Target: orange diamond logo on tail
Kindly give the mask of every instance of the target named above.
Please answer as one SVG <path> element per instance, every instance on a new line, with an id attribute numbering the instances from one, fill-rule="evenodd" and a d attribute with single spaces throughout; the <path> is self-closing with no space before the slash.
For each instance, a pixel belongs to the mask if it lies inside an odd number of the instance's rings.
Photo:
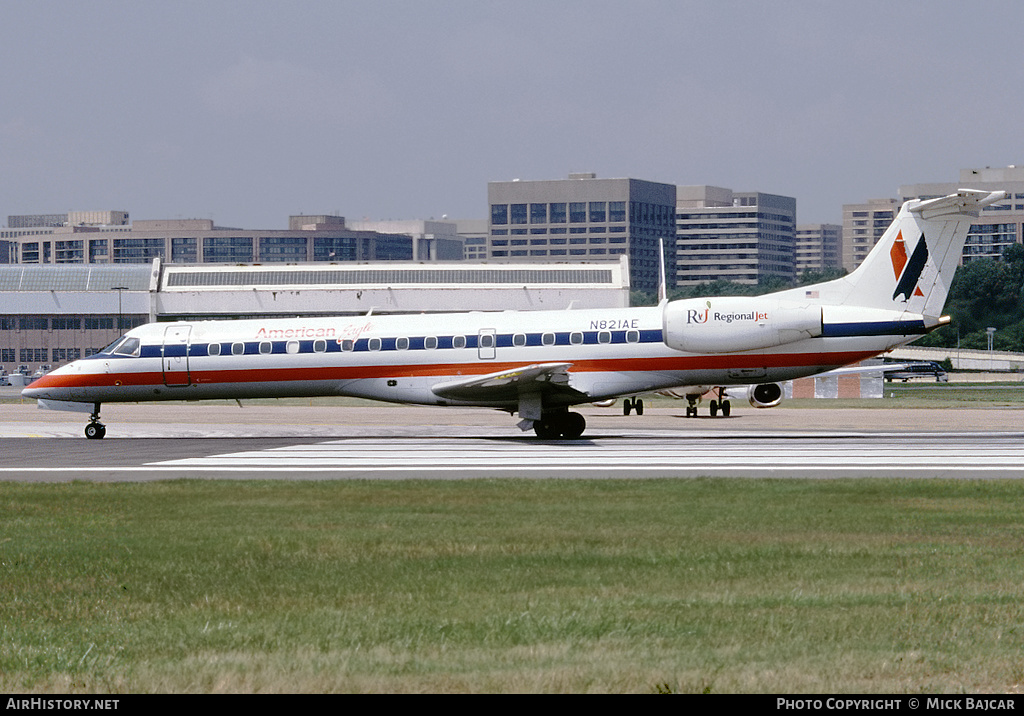
<path id="1" fill-rule="evenodd" d="M 908 260 L 908 256 L 902 234 L 900 231 L 890 251 L 895 278 L 899 278 Z"/>

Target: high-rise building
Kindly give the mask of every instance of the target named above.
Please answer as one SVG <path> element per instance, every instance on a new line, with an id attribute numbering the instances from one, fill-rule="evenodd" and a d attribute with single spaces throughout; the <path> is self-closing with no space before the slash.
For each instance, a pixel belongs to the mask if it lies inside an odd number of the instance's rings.
<path id="1" fill-rule="evenodd" d="M 487 261 L 541 262 L 618 260 L 623 254 L 629 257 L 631 290 L 654 291 L 658 288 L 660 268 L 659 248 L 663 239 L 667 262 L 671 265 L 673 254 L 669 249 L 674 236 L 675 186 L 630 178 L 598 179 L 593 173 L 582 173 L 562 180 L 489 182 L 488 187 L 489 211 Z M 666 274 L 670 285 L 673 275 L 670 269 Z"/>
<path id="2" fill-rule="evenodd" d="M 758 192 L 736 192 L 726 188 L 710 186 L 679 186 L 677 191 L 675 273 L 677 286 L 695 285 L 720 279 L 743 284 L 755 284 L 772 275 L 791 282 L 796 276 L 796 198 Z"/>
<path id="3" fill-rule="evenodd" d="M 842 251 L 842 267 L 851 272 L 860 265 L 894 219 L 899 209 L 900 204 L 896 199 L 887 198 L 883 199 L 871 199 L 861 204 L 843 204 Z"/>
<path id="4" fill-rule="evenodd" d="M 832 268 L 840 268 L 842 261 L 842 226 L 834 224 L 803 224 L 796 227 L 796 271 L 798 278 L 804 271 L 819 271 Z"/>

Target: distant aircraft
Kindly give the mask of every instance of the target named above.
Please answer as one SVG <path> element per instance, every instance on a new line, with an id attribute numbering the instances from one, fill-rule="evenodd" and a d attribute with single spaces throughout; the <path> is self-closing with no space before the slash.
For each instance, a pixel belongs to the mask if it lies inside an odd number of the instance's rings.
<path id="1" fill-rule="evenodd" d="M 931 377 L 937 382 L 949 382 L 948 372 L 937 361 L 916 361 L 911 363 L 895 364 L 884 364 L 885 380 L 889 381 L 898 380 L 905 382 L 915 378 Z"/>
<path id="2" fill-rule="evenodd" d="M 136 327 L 97 354 L 56 369 L 25 387 L 23 396 L 38 399 L 41 407 L 91 413 L 85 436 L 102 439 L 107 429 L 100 421 L 100 406 L 110 402 L 324 396 L 353 396 L 406 404 L 489 407 L 520 415 L 519 427 L 543 438 L 579 438 L 585 430 L 585 419 L 570 406 L 624 397 L 634 405 L 632 396 L 686 386 L 747 385 L 769 403 L 774 383 L 833 370 L 899 346 L 950 321 L 940 315 L 971 221 L 982 208 L 1004 198 L 1006 193 L 962 190 L 946 197 L 905 203 L 891 226 L 858 269 L 841 279 L 756 297 L 733 297 L 661 301 L 657 307 L 526 312 L 500 312 L 157 323 Z"/>

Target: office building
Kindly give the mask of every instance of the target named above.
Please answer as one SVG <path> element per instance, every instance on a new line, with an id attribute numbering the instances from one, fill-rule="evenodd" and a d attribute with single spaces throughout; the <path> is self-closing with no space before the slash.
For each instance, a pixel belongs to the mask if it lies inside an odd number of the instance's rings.
<path id="1" fill-rule="evenodd" d="M 842 267 L 851 272 L 860 265 L 891 223 L 898 212 L 900 205 L 897 199 L 886 198 L 882 199 L 871 199 L 862 204 L 843 204 L 842 247 Z"/>
<path id="2" fill-rule="evenodd" d="M 353 230 L 374 232 L 391 235 L 400 234 L 412 237 L 413 261 L 459 261 L 463 259 L 463 241 L 458 232 L 456 223 L 443 220 L 396 220 L 374 221 L 365 220 L 348 222 L 348 226 Z"/>
<path id="3" fill-rule="evenodd" d="M 799 224 L 796 229 L 796 273 L 799 278 L 805 271 L 822 271 L 826 269 L 841 269 L 842 259 L 842 226 L 834 224 Z"/>
<path id="4" fill-rule="evenodd" d="M 675 186 L 634 179 L 599 179 L 593 173 L 581 173 L 562 180 L 489 182 L 488 187 L 489 211 L 487 261 L 545 262 L 618 260 L 620 256 L 628 256 L 632 290 L 656 291 L 659 281 L 659 240 L 664 241 L 669 264 L 674 256 L 669 250 L 674 234 Z M 673 274 L 667 273 L 670 283 Z"/>
<path id="5" fill-rule="evenodd" d="M 717 280 L 724 280 L 744 284 L 755 284 L 774 275 L 786 281 L 794 280 L 796 273 L 796 198 L 758 192 L 736 192 L 726 188 L 710 186 L 679 186 L 677 191 L 675 273 L 677 286 L 690 286 Z"/>
<path id="6" fill-rule="evenodd" d="M 423 260 L 458 260 L 463 253 L 456 237 L 455 244 L 423 238 L 415 244 L 410 234 L 353 230 L 346 226 L 344 217 L 325 215 L 298 215 L 289 217 L 289 230 L 248 230 L 215 226 L 211 219 L 146 220 L 123 224 L 69 223 L 82 218 L 128 220 L 128 212 L 72 212 L 67 221 L 57 226 L 7 228 L 0 231 L 0 240 L 13 244 L 13 264 L 101 264 L 148 263 L 156 258 L 173 263 L 281 263 L 315 261 L 344 262 L 353 261 L 412 260 L 417 249 L 422 248 Z"/>
<path id="7" fill-rule="evenodd" d="M 455 219 L 457 233 L 463 243 L 463 259 L 469 261 L 486 261 L 488 248 L 488 219 Z"/>

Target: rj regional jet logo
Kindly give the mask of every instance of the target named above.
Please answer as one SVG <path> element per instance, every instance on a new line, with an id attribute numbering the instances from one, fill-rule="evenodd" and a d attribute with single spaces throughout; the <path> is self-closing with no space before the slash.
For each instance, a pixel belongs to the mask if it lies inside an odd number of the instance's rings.
<path id="1" fill-rule="evenodd" d="M 705 301 L 705 309 L 688 309 L 687 314 L 687 324 L 706 324 L 710 319 L 717 323 L 723 323 L 730 324 L 734 322 L 749 321 L 758 322 L 767 320 L 769 314 L 754 310 L 747 311 L 743 310 L 724 313 L 711 311 L 711 301 Z"/>
<path id="2" fill-rule="evenodd" d="M 698 309 L 689 309 L 687 313 L 687 324 L 705 324 L 708 320 L 711 306 L 711 302 L 707 300 L 706 307 L 702 312 Z"/>
<path id="3" fill-rule="evenodd" d="M 890 251 L 894 275 L 898 279 L 896 288 L 892 297 L 894 301 L 902 294 L 904 302 L 910 301 L 911 296 L 924 296 L 918 284 L 929 255 L 928 249 L 924 234 L 922 233 L 912 253 L 908 256 L 907 249 L 900 231 Z"/>

